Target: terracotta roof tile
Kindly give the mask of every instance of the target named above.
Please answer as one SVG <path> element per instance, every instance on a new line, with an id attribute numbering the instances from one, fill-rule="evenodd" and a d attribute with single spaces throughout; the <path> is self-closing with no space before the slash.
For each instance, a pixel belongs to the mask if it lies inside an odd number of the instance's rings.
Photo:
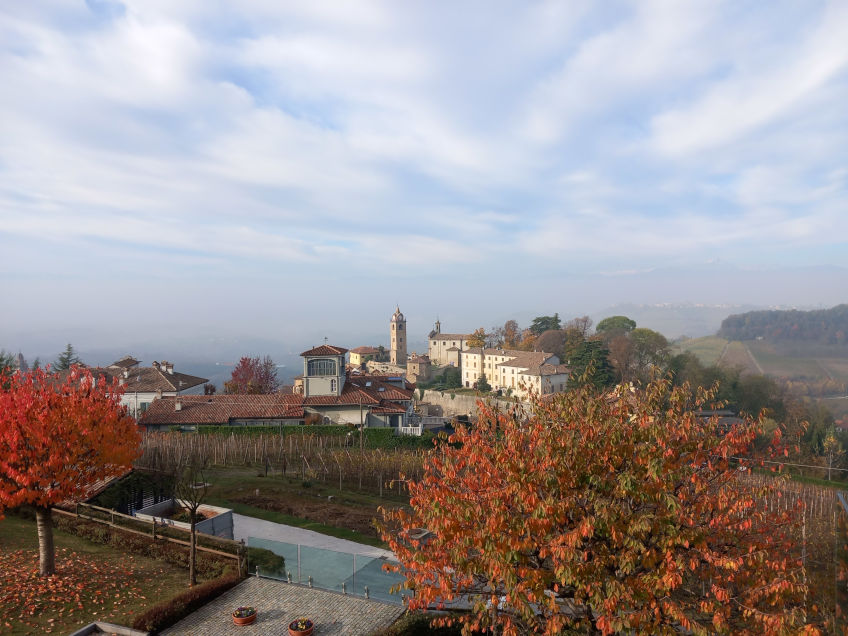
<path id="1" fill-rule="evenodd" d="M 301 353 L 300 356 L 314 356 L 337 355 L 342 355 L 348 352 L 348 349 L 330 345 L 322 345 Z"/>
<path id="2" fill-rule="evenodd" d="M 142 425 L 156 425 L 227 424 L 236 419 L 299 419 L 303 418 L 302 396 L 287 394 L 247 395 L 226 395 L 166 397 L 154 400 L 138 422 Z M 176 411 L 175 402 L 180 399 L 181 409 Z"/>

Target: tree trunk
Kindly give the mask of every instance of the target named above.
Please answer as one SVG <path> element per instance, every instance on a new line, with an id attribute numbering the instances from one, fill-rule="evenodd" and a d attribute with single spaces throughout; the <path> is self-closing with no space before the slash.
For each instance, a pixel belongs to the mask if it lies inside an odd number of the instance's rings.
<path id="1" fill-rule="evenodd" d="M 196 526 L 195 514 L 193 511 L 191 515 L 190 540 L 189 569 L 190 587 L 195 586 L 197 582 L 196 577 Z"/>
<path id="2" fill-rule="evenodd" d="M 47 507 L 37 507 L 36 511 L 37 531 L 39 543 L 39 574 L 42 576 L 49 576 L 55 574 L 55 555 L 53 538 L 51 508 Z"/>

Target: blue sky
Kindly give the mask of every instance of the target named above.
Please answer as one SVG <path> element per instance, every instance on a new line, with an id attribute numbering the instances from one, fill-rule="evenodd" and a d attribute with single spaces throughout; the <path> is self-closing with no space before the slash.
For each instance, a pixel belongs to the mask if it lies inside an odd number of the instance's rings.
<path id="1" fill-rule="evenodd" d="M 330 331 L 334 341 L 382 330 L 397 302 L 423 334 L 437 314 L 463 329 L 500 322 L 522 312 L 582 314 L 620 302 L 751 302 L 757 304 L 832 304 L 846 299 L 848 256 L 848 5 L 844 2 L 471 2 L 445 3 L 162 0 L 67 2 L 3 2 L 0 15 L 0 289 L 6 308 L 0 341 L 28 331 L 87 327 L 122 334 L 227 330 L 295 340 Z M 825 266 L 830 274 L 781 288 L 782 275 Z"/>

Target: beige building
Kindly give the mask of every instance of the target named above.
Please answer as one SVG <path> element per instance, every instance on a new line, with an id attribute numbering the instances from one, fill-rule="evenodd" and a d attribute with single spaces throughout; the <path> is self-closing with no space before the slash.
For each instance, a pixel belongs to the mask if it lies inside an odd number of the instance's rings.
<path id="1" fill-rule="evenodd" d="M 526 399 L 532 394 L 545 395 L 564 391 L 569 375 L 568 367 L 561 364 L 557 356 L 550 353 L 495 349 L 472 348 L 461 352 L 462 384 L 466 387 L 473 387 L 478 380 L 481 374 L 485 374 L 487 381 L 493 390 L 509 391 L 521 399 Z"/>
<path id="2" fill-rule="evenodd" d="M 459 368 L 462 364 L 461 355 L 462 351 L 468 349 L 468 344 L 469 334 L 445 334 L 441 333 L 441 328 L 440 321 L 436 320 L 435 327 L 430 333 L 428 337 L 428 357 L 431 363 L 440 366 L 454 366 Z"/>
<path id="3" fill-rule="evenodd" d="M 395 311 L 390 320 L 390 363 L 394 365 L 405 366 L 407 359 L 407 350 L 406 321 L 398 306 Z"/>
<path id="4" fill-rule="evenodd" d="M 349 353 L 349 365 L 356 367 L 360 367 L 370 360 L 378 360 L 380 355 L 380 350 L 374 347 L 368 346 L 361 346 L 350 350 Z"/>

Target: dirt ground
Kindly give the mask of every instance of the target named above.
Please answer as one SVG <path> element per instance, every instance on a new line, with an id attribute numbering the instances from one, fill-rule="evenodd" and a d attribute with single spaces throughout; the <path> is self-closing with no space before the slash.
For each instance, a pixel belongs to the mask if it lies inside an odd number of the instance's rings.
<path id="1" fill-rule="evenodd" d="M 288 496 L 283 500 L 279 496 L 255 495 L 251 494 L 231 497 L 233 501 L 263 509 L 306 519 L 312 521 L 353 530 L 372 537 L 379 537 L 372 521 L 379 515 L 376 507 L 372 510 L 361 507 L 353 507 L 315 499 L 298 498 Z"/>

